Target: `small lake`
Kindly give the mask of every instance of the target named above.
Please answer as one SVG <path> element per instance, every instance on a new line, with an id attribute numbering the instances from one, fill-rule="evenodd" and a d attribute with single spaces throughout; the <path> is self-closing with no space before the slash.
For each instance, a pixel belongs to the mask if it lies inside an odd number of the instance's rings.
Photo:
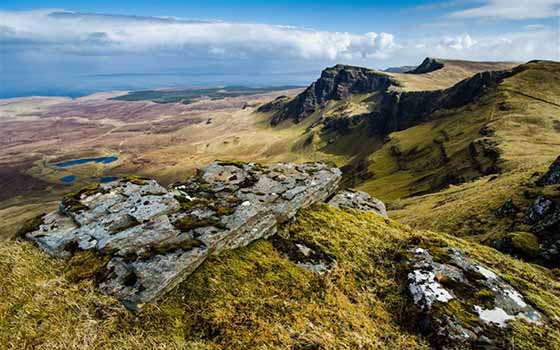
<path id="1" fill-rule="evenodd" d="M 69 176 L 65 176 L 61 178 L 60 177 L 60 181 L 64 183 L 71 183 L 75 181 L 76 177 L 75 175 L 67 175 Z"/>
<path id="2" fill-rule="evenodd" d="M 111 163 L 118 160 L 118 156 L 108 156 L 108 157 L 86 158 L 72 160 L 56 163 L 56 166 L 62 168 L 71 166 L 84 164 L 89 163 L 97 163 L 106 164 Z"/>

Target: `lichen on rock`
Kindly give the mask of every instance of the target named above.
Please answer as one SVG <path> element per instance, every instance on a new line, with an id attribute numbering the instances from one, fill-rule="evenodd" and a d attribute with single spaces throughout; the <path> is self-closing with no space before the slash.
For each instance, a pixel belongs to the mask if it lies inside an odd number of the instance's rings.
<path id="1" fill-rule="evenodd" d="M 434 248 L 426 249 L 416 247 L 409 252 L 411 269 L 408 275 L 408 288 L 414 304 L 419 308 L 422 316 L 422 326 L 432 335 L 431 340 L 436 348 L 447 349 L 495 348 L 503 347 L 504 332 L 508 329 L 510 320 L 521 319 L 531 323 L 541 324 L 546 321 L 542 315 L 530 305 L 520 293 L 491 270 L 466 256 L 462 251 L 452 248 Z M 434 249 L 445 251 L 445 260 L 438 259 L 443 254 L 429 251 Z"/>
<path id="2" fill-rule="evenodd" d="M 333 198 L 329 200 L 328 204 L 332 205 L 340 209 L 349 208 L 366 211 L 371 211 L 385 217 L 388 217 L 386 208 L 383 202 L 378 199 L 371 196 L 365 192 L 348 189 L 336 194 Z"/>
<path id="3" fill-rule="evenodd" d="M 295 164 L 287 163 L 275 164 L 265 168 L 257 163 L 227 162 L 215 162 L 200 170 L 196 176 L 166 189 L 153 180 L 137 177 L 127 177 L 117 181 L 92 186 L 66 196 L 62 201 L 59 210 L 43 216 L 33 222 L 25 236 L 51 255 L 68 258 L 82 252 L 90 251 L 102 257 L 99 261 L 107 261 L 95 274 L 100 290 L 120 299 L 127 307 L 134 310 L 166 293 L 187 277 L 210 255 L 244 246 L 257 239 L 266 238 L 276 233 L 276 226 L 294 217 L 298 209 L 326 199 L 334 193 L 341 178 L 341 171 L 321 163 Z"/>

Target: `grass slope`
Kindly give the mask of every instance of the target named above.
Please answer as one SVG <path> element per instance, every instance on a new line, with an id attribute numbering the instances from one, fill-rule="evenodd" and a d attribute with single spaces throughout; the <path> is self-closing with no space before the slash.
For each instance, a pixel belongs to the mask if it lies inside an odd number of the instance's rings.
<path id="1" fill-rule="evenodd" d="M 296 221 L 284 228 L 281 233 L 284 237 L 312 242 L 337 258 L 337 267 L 325 277 L 318 277 L 283 257 L 269 241 L 258 241 L 245 248 L 210 259 L 186 281 L 162 300 L 134 317 L 114 300 L 98 293 L 88 278 L 93 261 L 86 256 L 75 258 L 67 269 L 63 261 L 47 257 L 29 243 L 10 241 L 0 247 L 0 344 L 19 349 L 270 349 L 429 349 L 427 341 L 416 332 L 414 316 L 404 290 L 403 274 L 398 267 L 399 253 L 413 240 L 421 240 L 427 245 L 448 245 L 460 248 L 492 268 L 510 283 L 524 293 L 528 300 L 549 318 L 551 324 L 545 328 L 532 326 L 517 320 L 509 339 L 511 349 L 554 349 L 560 346 L 560 284 L 549 270 L 521 262 L 485 247 L 443 234 L 427 231 L 418 231 L 371 213 L 355 211 L 342 211 L 325 205 L 301 211 Z"/>

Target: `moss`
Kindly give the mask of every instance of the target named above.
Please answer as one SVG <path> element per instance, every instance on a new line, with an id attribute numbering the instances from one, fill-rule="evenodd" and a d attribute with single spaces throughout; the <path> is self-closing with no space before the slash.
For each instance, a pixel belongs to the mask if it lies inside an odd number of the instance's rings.
<path id="1" fill-rule="evenodd" d="M 214 211 L 220 216 L 225 216 L 233 214 L 235 211 L 235 206 L 223 205 L 216 205 L 214 206 L 213 207 Z"/>
<path id="2" fill-rule="evenodd" d="M 149 256 L 160 254 L 164 254 L 175 251 L 180 249 L 184 251 L 188 251 L 194 248 L 203 246 L 203 243 L 201 241 L 193 239 L 184 240 L 179 242 L 165 243 L 155 246 L 150 247 L 149 252 L 142 257 L 146 258 Z"/>
<path id="3" fill-rule="evenodd" d="M 533 257 L 538 254 L 539 250 L 539 243 L 537 238 L 534 234 L 527 232 L 515 232 L 508 235 L 507 237 L 510 241 L 513 248 L 517 251 L 524 255 L 529 257 Z"/>
<path id="4" fill-rule="evenodd" d="M 65 210 L 71 212 L 76 212 L 87 209 L 87 207 L 81 203 L 82 197 L 88 197 L 98 193 L 105 193 L 106 191 L 98 184 L 93 184 L 85 187 L 75 192 L 70 193 L 63 197 L 62 204 Z"/>
<path id="5" fill-rule="evenodd" d="M 236 160 L 218 160 L 217 163 L 222 166 L 234 166 L 239 168 L 243 168 L 247 163 L 247 162 Z"/>
<path id="6" fill-rule="evenodd" d="M 451 259 L 448 249 L 447 249 L 443 247 L 435 247 L 433 246 L 428 248 L 428 251 L 432 257 L 434 261 L 440 263 L 444 264 L 449 262 Z"/>
<path id="7" fill-rule="evenodd" d="M 121 181 L 130 183 L 141 186 L 146 184 L 148 182 L 146 181 L 152 180 L 149 178 L 140 176 L 132 175 L 128 175 L 130 176 L 125 176 L 121 178 Z"/>
<path id="8" fill-rule="evenodd" d="M 186 212 L 190 211 L 195 208 L 208 205 L 210 201 L 208 199 L 202 198 L 198 198 L 198 197 L 191 200 L 187 199 L 186 197 L 177 195 L 175 198 L 179 203 L 180 205 L 180 210 Z"/>
<path id="9" fill-rule="evenodd" d="M 453 299 L 448 302 L 444 303 L 440 302 L 436 302 L 432 307 L 431 314 L 434 319 L 440 319 L 445 316 L 453 317 L 454 315 L 463 325 L 467 325 L 472 328 L 481 326 L 482 322 L 476 314 L 468 310 L 461 302 L 456 299 Z"/>
<path id="10" fill-rule="evenodd" d="M 481 306 L 486 309 L 493 309 L 495 306 L 495 297 L 494 293 L 490 290 L 486 289 L 480 289 L 474 293 L 473 300 L 473 304 Z"/>
<path id="11" fill-rule="evenodd" d="M 111 257 L 98 254 L 91 251 L 81 251 L 72 256 L 68 262 L 65 272 L 65 277 L 72 282 L 78 282 L 85 279 L 90 279 L 96 276 L 106 265 Z"/>
<path id="12" fill-rule="evenodd" d="M 212 226 L 222 229 L 226 227 L 218 220 L 214 218 L 198 218 L 191 215 L 186 215 L 186 216 L 174 222 L 174 226 L 183 232 L 187 232 L 196 228 Z"/>
<path id="13" fill-rule="evenodd" d="M 21 238 L 25 236 L 25 234 L 38 230 L 43 223 L 43 218 L 46 214 L 42 213 L 27 220 L 23 222 L 19 228 L 18 229 L 16 235 L 16 237 Z"/>

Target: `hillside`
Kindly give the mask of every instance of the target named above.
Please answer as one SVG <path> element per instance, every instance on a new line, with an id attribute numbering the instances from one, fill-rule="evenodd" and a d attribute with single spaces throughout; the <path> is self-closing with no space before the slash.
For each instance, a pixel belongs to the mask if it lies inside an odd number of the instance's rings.
<path id="1" fill-rule="evenodd" d="M 524 224 L 523 214 L 542 192 L 554 201 L 554 188 L 534 189 L 535 172 L 543 173 L 560 152 L 560 103 L 560 88 L 556 82 L 560 79 L 560 64 L 556 62 L 534 61 L 510 69 L 479 73 L 443 90 L 421 91 L 406 91 L 404 80 L 395 75 L 350 66 L 338 66 L 326 69 L 321 78 L 293 100 L 276 102 L 271 123 L 277 123 L 285 117 L 294 118 L 295 122 L 313 121 L 308 130 L 310 143 L 300 147 L 334 155 L 343 167 L 346 185 L 356 187 L 386 201 L 396 218 L 420 228 L 440 230 L 471 238 L 532 261 L 536 259 L 548 265 L 554 258 L 535 257 L 535 252 L 514 252 L 502 242 L 518 232 L 532 230 Z M 427 59 L 416 70 L 403 75 L 420 77 L 437 72 L 444 73 L 447 67 L 452 71 L 475 69 L 504 68 L 504 64 L 481 63 Z M 495 212 L 508 198 L 513 198 L 519 211 L 516 225 L 507 218 L 496 217 Z"/>
<path id="2" fill-rule="evenodd" d="M 3 277 L 0 289 L 0 343 L 24 345 L 28 347 L 78 349 L 147 349 L 156 348 L 179 349 L 315 348 L 428 349 L 431 342 L 444 339 L 426 332 L 420 333 L 416 316 L 412 312 L 406 290 L 406 275 L 394 266 L 401 266 L 402 253 L 411 245 L 420 244 L 427 248 L 449 246 L 459 248 L 497 273 L 515 288 L 519 288 L 527 300 L 546 316 L 550 325 L 532 325 L 521 320 L 515 321 L 501 348 L 514 349 L 553 349 L 559 346 L 560 286 L 556 277 L 548 270 L 524 263 L 488 248 L 440 233 L 414 230 L 376 214 L 352 210 L 341 211 L 325 204 L 298 213 L 297 220 L 281 229 L 280 237 L 318 246 L 337 260 L 336 269 L 323 276 L 312 273 L 285 257 L 274 240 L 260 240 L 246 247 L 211 258 L 186 281 L 157 303 L 148 306 L 141 314 L 132 315 L 115 300 L 98 292 L 90 279 L 77 258 L 70 267 L 61 260 L 50 258 L 27 242 L 6 242 L 0 248 L 0 271 Z"/>

